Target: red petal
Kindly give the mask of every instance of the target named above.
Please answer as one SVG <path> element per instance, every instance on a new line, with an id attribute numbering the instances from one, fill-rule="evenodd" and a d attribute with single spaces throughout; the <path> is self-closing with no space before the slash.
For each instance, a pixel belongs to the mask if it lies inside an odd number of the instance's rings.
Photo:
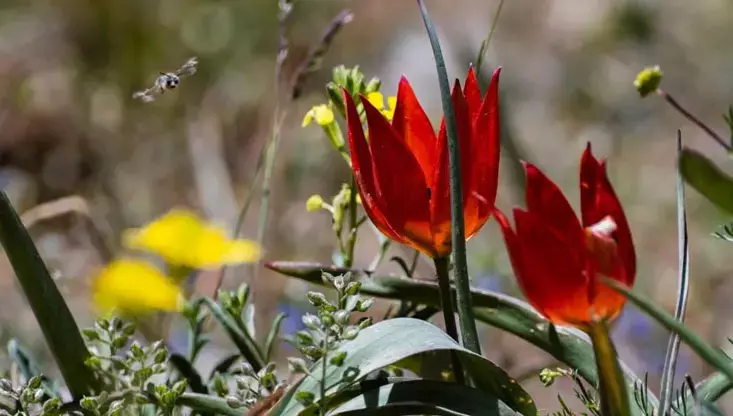
<path id="1" fill-rule="evenodd" d="M 580 223 L 567 200 L 555 183 L 548 178 L 535 166 L 529 163 L 525 163 L 526 181 L 526 192 L 527 208 L 548 226 L 554 228 L 571 244 L 579 250 L 584 246 L 584 234 Z"/>
<path id="2" fill-rule="evenodd" d="M 635 253 L 630 228 L 622 207 L 607 176 L 605 162 L 600 162 L 593 156 L 589 142 L 581 159 L 580 180 L 581 186 L 580 190 L 581 196 L 581 210 L 584 227 L 591 226 L 607 216 L 611 216 L 618 227 L 613 236 L 618 246 L 618 251 L 623 263 L 625 271 L 620 278 L 628 285 L 632 285 L 635 279 L 636 263 Z"/>
<path id="3" fill-rule="evenodd" d="M 371 156 L 354 101 L 346 90 L 342 90 L 346 108 L 346 118 L 348 130 L 348 137 L 353 171 L 356 183 L 367 215 L 379 230 L 389 238 L 399 242 L 405 241 L 386 219 L 379 206 L 382 201 L 378 198 L 374 178 Z"/>
<path id="4" fill-rule="evenodd" d="M 571 246 L 539 217 L 535 213 L 515 210 L 516 232 L 518 243 L 522 248 L 524 276 L 518 276 L 520 285 L 528 300 L 553 322 L 575 324 L 589 321 L 588 284 L 583 272 L 584 263 L 577 256 L 576 248 Z"/>
<path id="5" fill-rule="evenodd" d="M 475 71 L 472 65 L 470 66 L 468 72 L 464 88 L 464 93 L 468 106 L 471 120 L 475 120 L 481 107 L 481 95 Z"/>
<path id="6" fill-rule="evenodd" d="M 413 242 L 414 246 L 420 247 L 429 252 L 433 246 L 433 238 L 430 226 L 429 193 L 426 181 L 419 164 L 402 138 L 398 136 L 384 116 L 363 96 L 362 101 L 366 113 L 370 139 L 369 144 L 373 163 L 377 194 L 383 202 L 385 216 L 402 237 Z"/>
<path id="7" fill-rule="evenodd" d="M 443 118 L 438 135 L 436 154 L 430 204 L 433 230 L 436 247 L 441 247 L 445 250 L 450 251 L 451 245 L 451 216 L 449 154 L 447 147 L 447 133 L 445 123 L 445 118 Z M 470 119 L 468 117 L 468 106 L 457 80 L 453 87 L 451 97 L 457 126 L 463 187 L 464 215 L 466 214 L 465 204 L 469 196 L 466 190 L 471 189 L 469 183 L 470 179 L 471 159 Z M 471 214 L 471 218 L 475 218 L 476 214 Z M 463 222 L 467 229 L 468 222 Z"/>
<path id="8" fill-rule="evenodd" d="M 394 129 L 405 141 L 417 160 L 426 178 L 431 178 L 433 171 L 433 164 L 435 160 L 435 151 L 436 137 L 432 126 L 428 118 L 416 97 L 407 79 L 403 76 L 400 81 L 397 96 L 397 102 L 392 125 Z"/>
<path id="9" fill-rule="evenodd" d="M 500 127 L 498 94 L 499 68 L 495 72 L 492 78 L 486 95 L 481 103 L 480 110 L 473 119 L 472 128 L 470 158 L 471 156 L 471 172 L 470 187 L 464 190 L 471 198 L 467 201 L 466 208 L 467 227 L 466 236 L 470 237 L 477 233 L 490 215 L 494 207 L 497 192 L 500 150 Z M 470 223 L 468 219 L 472 214 L 474 217 Z"/>

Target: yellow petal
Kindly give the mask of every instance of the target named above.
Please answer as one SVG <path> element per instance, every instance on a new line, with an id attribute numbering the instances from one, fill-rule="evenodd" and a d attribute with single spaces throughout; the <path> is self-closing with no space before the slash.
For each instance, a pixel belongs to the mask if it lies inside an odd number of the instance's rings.
<path id="1" fill-rule="evenodd" d="M 387 98 L 388 104 L 388 109 L 394 112 L 397 102 L 397 97 L 395 96 L 391 96 Z"/>
<path id="2" fill-rule="evenodd" d="M 228 237 L 226 230 L 218 226 L 204 222 L 192 212 L 185 210 L 175 209 L 140 230 L 133 230 L 124 236 L 125 245 L 131 248 L 145 250 L 158 254 L 170 264 L 198 269 L 215 268 L 227 264 L 232 264 L 257 261 L 260 255 L 260 249 L 253 243 L 242 240 L 233 240 Z M 240 249 L 236 255 L 231 254 L 233 246 L 249 248 L 245 256 Z M 243 247 L 240 243 L 246 243 Z"/>
<path id="3" fill-rule="evenodd" d="M 258 244 L 252 241 L 242 240 L 232 241 L 230 245 L 229 250 L 224 257 L 224 261 L 229 264 L 238 263 L 251 263 L 259 260 L 261 256 L 261 249 Z"/>
<path id="4" fill-rule="evenodd" d="M 313 108 L 314 118 L 317 124 L 324 126 L 331 124 L 334 120 L 334 114 L 332 110 L 327 105 L 323 104 L 324 105 L 319 105 Z"/>
<path id="5" fill-rule="evenodd" d="M 95 279 L 93 285 L 94 303 L 101 312 L 107 313 L 113 310 L 118 310 L 135 314 L 154 310 L 179 311 L 182 307 L 184 300 L 179 287 L 173 283 L 164 275 L 153 266 L 141 260 L 131 259 L 121 259 L 110 263 Z"/>
<path id="6" fill-rule="evenodd" d="M 383 109 L 384 104 L 384 100 L 383 96 L 384 95 L 379 92 L 372 92 L 367 94 L 367 98 L 370 103 L 376 108 L 381 110 L 382 109 Z"/>
<path id="7" fill-rule="evenodd" d="M 315 110 L 311 109 L 305 115 L 302 122 L 302 127 L 305 127 L 309 125 L 313 120 L 314 115 L 314 111 Z"/>

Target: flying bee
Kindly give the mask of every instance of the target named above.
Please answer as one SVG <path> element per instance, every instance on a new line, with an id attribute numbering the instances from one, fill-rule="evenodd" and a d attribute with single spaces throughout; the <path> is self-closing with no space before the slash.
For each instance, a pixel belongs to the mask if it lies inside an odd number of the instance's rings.
<path id="1" fill-rule="evenodd" d="M 192 57 L 175 72 L 161 72 L 151 87 L 142 91 L 138 91 L 133 94 L 133 99 L 139 99 L 145 102 L 150 102 L 154 101 L 157 95 L 163 94 L 167 90 L 175 89 L 179 85 L 181 78 L 187 77 L 195 74 L 197 70 L 198 60 L 196 57 Z"/>

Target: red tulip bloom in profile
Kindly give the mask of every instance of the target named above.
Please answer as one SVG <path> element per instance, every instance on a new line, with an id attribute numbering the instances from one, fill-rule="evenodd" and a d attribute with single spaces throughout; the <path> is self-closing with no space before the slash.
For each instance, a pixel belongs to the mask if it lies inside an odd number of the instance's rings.
<path id="1" fill-rule="evenodd" d="M 393 240 L 410 246 L 434 258 L 446 256 L 451 252 L 451 217 L 447 137 L 444 122 L 437 135 L 405 77 L 399 83 L 395 112 L 391 123 L 364 97 L 360 97 L 365 110 L 369 136 L 366 140 L 356 106 L 350 95 L 344 91 L 352 167 L 366 213 L 380 231 Z M 500 69 L 495 70 L 485 97 L 481 96 L 475 73 L 471 67 L 468 73 L 464 88 L 456 81 L 452 93 L 453 106 L 456 117 L 461 160 L 465 230 L 467 239 L 476 234 L 493 212 L 496 194 L 499 159 L 499 131 L 498 84 Z"/>
<path id="2" fill-rule="evenodd" d="M 581 221 L 577 218 L 568 202 L 557 186 L 532 164 L 525 164 L 527 210 L 514 209 L 515 230 L 512 229 L 506 217 L 497 210 L 496 216 L 502 230 L 516 277 L 523 292 L 533 306 L 554 323 L 575 325 L 581 327 L 599 319 L 611 319 L 619 313 L 626 298 L 601 282 L 598 277 L 602 275 L 630 286 L 635 280 L 636 259 L 630 230 L 620 203 L 608 179 L 604 161 L 599 161 L 592 155 L 589 143 L 581 159 L 580 173 Z"/>

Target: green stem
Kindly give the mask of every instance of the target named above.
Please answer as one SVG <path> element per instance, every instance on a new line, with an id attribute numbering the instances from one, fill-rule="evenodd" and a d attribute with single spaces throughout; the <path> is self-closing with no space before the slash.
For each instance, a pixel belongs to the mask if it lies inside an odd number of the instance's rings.
<path id="1" fill-rule="evenodd" d="M 347 239 L 346 252 L 344 258 L 344 267 L 351 268 L 353 264 L 355 247 L 358 227 L 359 225 L 357 221 L 357 208 L 356 197 L 357 193 L 355 179 L 352 174 L 349 204 L 349 229 Z"/>
<path id="2" fill-rule="evenodd" d="M 465 236 L 460 158 L 456 119 L 453 109 L 449 84 L 445 64 L 436 32 L 422 0 L 417 0 L 432 46 L 439 80 L 446 130 L 448 137 L 450 180 L 452 243 L 452 250 L 454 262 L 459 321 L 463 343 L 466 348 L 477 354 L 481 355 L 481 348 L 473 314 L 466 254 Z"/>
<path id="3" fill-rule="evenodd" d="M 498 5 L 493 19 L 490 30 L 487 36 L 482 43 L 479 51 L 477 59 L 477 64 L 478 72 L 480 75 L 484 59 L 496 28 L 498 21 L 505 0 L 500 0 L 499 5 Z"/>
<path id="4" fill-rule="evenodd" d="M 674 98 L 667 92 L 661 89 L 657 89 L 657 93 L 674 108 L 689 120 L 695 124 L 700 128 L 719 144 L 729 152 L 733 152 L 733 147 L 729 144 L 711 128 L 696 116 L 687 110 Z"/>
<path id="5" fill-rule="evenodd" d="M 320 385 L 320 405 L 319 407 L 321 416 L 325 416 L 327 411 L 326 394 L 327 388 L 326 384 L 327 366 L 328 362 L 327 358 L 329 349 L 329 330 L 327 327 L 324 332 L 323 351 Z"/>
<path id="6" fill-rule="evenodd" d="M 622 416 L 629 415 L 629 400 L 625 381 L 618 362 L 618 358 L 616 350 L 610 338 L 605 321 L 598 321 L 590 324 L 587 331 L 591 338 L 599 377 L 599 391 L 601 398 L 601 414 L 605 416 Z"/>
<path id="7" fill-rule="evenodd" d="M 434 258 L 434 263 L 439 286 L 439 293 L 446 329 L 446 333 L 450 336 L 457 342 L 459 342 L 458 332 L 455 321 L 455 316 L 449 274 L 449 261 L 448 257 Z M 455 352 L 451 351 L 451 357 L 452 365 L 456 380 L 461 384 L 465 384 L 462 367 Z"/>
<path id="8" fill-rule="evenodd" d="M 232 238 L 234 239 L 238 238 L 244 220 L 254 198 L 255 190 L 264 162 L 267 146 L 264 146 L 260 153 L 257 162 L 254 176 L 247 191 L 246 197 L 240 210 L 233 230 L 232 231 Z M 226 276 L 226 271 L 228 270 L 228 266 L 224 265 L 220 270 L 216 280 L 216 284 L 214 294 L 213 296 L 216 301 L 218 293 L 221 288 L 223 281 Z"/>

